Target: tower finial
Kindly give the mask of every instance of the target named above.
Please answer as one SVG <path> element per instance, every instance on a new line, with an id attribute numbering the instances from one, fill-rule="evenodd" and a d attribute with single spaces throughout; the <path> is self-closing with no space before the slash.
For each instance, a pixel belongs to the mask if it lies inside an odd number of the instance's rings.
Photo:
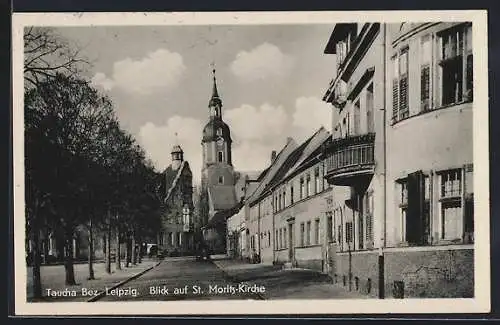
<path id="1" fill-rule="evenodd" d="M 211 66 L 212 66 L 213 82 L 213 87 L 212 98 L 217 98 L 219 97 L 217 87 L 216 79 L 216 75 L 215 62 L 212 61 Z"/>

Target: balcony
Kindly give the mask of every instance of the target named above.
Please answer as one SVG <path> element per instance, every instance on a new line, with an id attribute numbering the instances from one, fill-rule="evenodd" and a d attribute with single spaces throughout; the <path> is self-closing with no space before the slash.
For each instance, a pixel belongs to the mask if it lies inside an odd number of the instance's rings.
<path id="1" fill-rule="evenodd" d="M 374 173 L 375 162 L 374 155 L 374 147 L 375 133 L 368 133 L 362 135 L 350 136 L 343 138 L 334 139 L 325 150 L 325 154 L 327 166 L 327 172 L 325 177 L 330 184 L 342 186 L 360 186 L 366 184 Z"/>

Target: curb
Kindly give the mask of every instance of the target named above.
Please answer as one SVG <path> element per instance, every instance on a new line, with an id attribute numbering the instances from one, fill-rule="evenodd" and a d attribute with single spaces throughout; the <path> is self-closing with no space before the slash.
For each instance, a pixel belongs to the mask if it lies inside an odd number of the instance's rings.
<path id="1" fill-rule="evenodd" d="M 225 278 L 231 282 L 235 283 L 239 283 L 243 281 L 240 281 L 234 276 L 229 275 L 226 270 L 218 265 L 219 264 L 212 260 L 209 261 L 216 266 L 222 273 L 224 278 Z M 267 300 L 267 299 L 264 294 L 260 293 L 256 293 L 254 294 L 258 299 L 256 300 Z"/>
<path id="2" fill-rule="evenodd" d="M 136 274 L 128 278 L 123 280 L 110 288 L 110 290 L 116 289 L 117 288 L 141 276 L 147 272 L 161 264 L 162 260 L 161 260 L 154 265 Z M 96 295 L 87 300 L 86 302 L 94 302 L 100 299 L 105 296 L 106 292 L 105 291 L 101 291 Z"/>

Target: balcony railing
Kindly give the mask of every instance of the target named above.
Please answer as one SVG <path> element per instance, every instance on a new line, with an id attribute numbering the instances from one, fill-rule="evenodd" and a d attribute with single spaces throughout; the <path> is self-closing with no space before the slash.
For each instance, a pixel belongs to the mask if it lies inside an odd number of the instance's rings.
<path id="1" fill-rule="evenodd" d="M 374 145 L 375 133 L 369 133 L 364 135 L 350 136 L 344 138 L 334 139 L 325 151 L 327 166 L 327 172 L 326 176 L 330 183 L 342 185 L 350 183 L 349 179 L 355 176 L 372 174 L 375 163 L 374 154 Z"/>

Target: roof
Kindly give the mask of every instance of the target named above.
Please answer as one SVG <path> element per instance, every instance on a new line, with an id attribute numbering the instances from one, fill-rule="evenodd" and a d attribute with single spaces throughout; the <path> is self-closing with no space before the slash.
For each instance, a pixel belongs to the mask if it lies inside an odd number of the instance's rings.
<path id="1" fill-rule="evenodd" d="M 283 177 L 297 161 L 301 156 L 308 143 L 310 142 L 311 138 L 309 138 L 291 153 L 288 156 L 284 163 L 280 167 L 274 176 L 270 181 L 265 188 L 264 193 L 278 183 Z"/>
<path id="2" fill-rule="evenodd" d="M 248 176 L 248 179 L 251 180 L 257 180 L 262 173 L 262 171 L 241 171 L 240 173 L 243 177 Z"/>
<path id="3" fill-rule="evenodd" d="M 203 130 L 202 137 L 202 142 L 206 142 L 215 141 L 219 138 L 218 131 L 216 130 L 220 130 L 221 134 L 220 136 L 227 142 L 232 142 L 229 126 L 219 117 L 214 117 L 209 120 L 205 126 Z"/>
<path id="4" fill-rule="evenodd" d="M 355 30 L 357 27 L 357 23 L 337 23 L 339 24 L 335 24 L 334 30 L 332 32 L 329 39 L 327 44 L 324 50 L 324 54 L 336 54 L 336 45 L 340 40 L 344 39 L 351 30 Z"/>
<path id="5" fill-rule="evenodd" d="M 301 167 L 305 166 L 315 157 L 321 153 L 323 144 L 330 139 L 330 134 L 324 127 L 320 127 L 315 133 L 301 144 L 287 156 L 286 160 L 281 165 L 276 173 L 266 185 L 263 191 L 259 194 L 259 198 L 272 189 L 281 182 L 291 176 L 297 171 L 301 170 Z"/>
<path id="6" fill-rule="evenodd" d="M 261 174 L 257 188 L 255 190 L 249 198 L 249 203 L 252 204 L 259 200 L 261 195 L 264 191 L 269 183 L 280 169 L 280 167 L 286 160 L 288 156 L 291 152 L 297 148 L 296 142 L 291 138 L 289 138 L 286 144 L 283 148 L 278 154 L 275 160 L 271 164 L 268 169 Z"/>
<path id="7" fill-rule="evenodd" d="M 159 188 L 159 192 L 162 197 L 166 200 L 169 198 L 173 190 L 177 184 L 180 177 L 184 169 L 187 168 L 189 169 L 189 165 L 187 161 L 183 161 L 180 166 L 177 170 L 173 170 L 170 164 L 160 175 L 161 177 Z"/>
<path id="8" fill-rule="evenodd" d="M 174 145 L 171 151 L 171 153 L 183 153 L 183 152 L 182 148 L 178 145 Z"/>
<path id="9" fill-rule="evenodd" d="M 208 191 L 209 201 L 210 207 L 215 211 L 229 209 L 235 206 L 239 202 L 236 198 L 235 188 L 230 185 L 213 185 L 208 187 Z"/>
<path id="10" fill-rule="evenodd" d="M 219 224 L 225 223 L 227 219 L 236 214 L 240 211 L 244 204 L 240 201 L 239 203 L 230 208 L 218 211 L 209 219 L 207 223 L 204 227 L 205 229 L 215 227 Z"/>
<path id="11" fill-rule="evenodd" d="M 323 127 L 321 127 L 308 139 L 303 143 L 305 146 L 302 151 L 300 156 L 297 160 L 294 165 L 290 167 L 286 174 L 284 175 L 283 179 L 287 178 L 293 174 L 309 161 L 312 158 L 321 153 L 321 149 L 323 144 L 330 139 L 330 133 Z"/>
<path id="12" fill-rule="evenodd" d="M 271 166 L 268 167 L 260 173 L 261 174 L 257 177 L 257 181 L 261 181 L 265 176 L 269 170 Z"/>

